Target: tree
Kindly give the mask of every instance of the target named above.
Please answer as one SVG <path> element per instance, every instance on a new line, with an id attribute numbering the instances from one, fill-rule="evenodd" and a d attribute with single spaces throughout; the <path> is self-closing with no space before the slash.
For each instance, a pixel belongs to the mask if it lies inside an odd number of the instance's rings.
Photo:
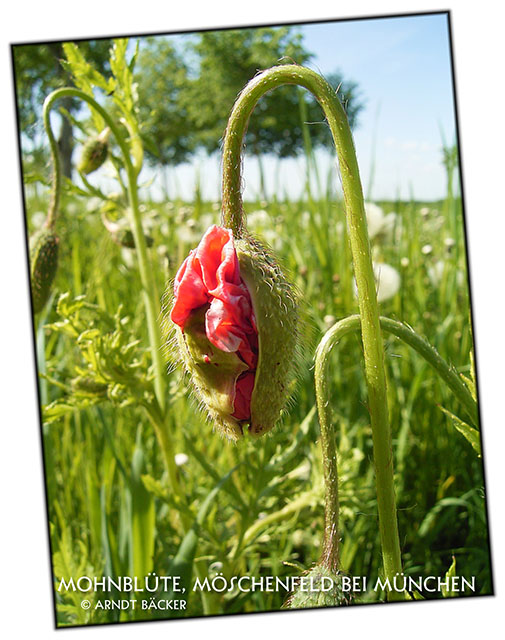
<path id="1" fill-rule="evenodd" d="M 188 83 L 187 66 L 166 37 L 142 39 L 137 64 L 137 71 L 135 75 L 138 85 L 140 120 L 142 124 L 142 134 L 146 151 L 146 160 L 152 165 L 174 166 L 186 161 L 195 149 L 196 140 L 187 110 L 182 99 L 182 95 Z"/>
<path id="2" fill-rule="evenodd" d="M 239 92 L 258 71 L 280 63 L 294 62 L 305 65 L 313 56 L 303 47 L 302 36 L 288 27 L 247 29 L 203 33 L 191 47 L 199 62 L 195 79 L 190 81 L 188 89 L 184 94 L 187 111 L 194 124 L 199 144 L 210 153 L 218 150 L 230 110 Z M 255 154 L 272 153 L 282 158 L 297 155 L 303 148 L 303 135 L 300 104 L 300 99 L 305 100 L 307 120 L 311 122 L 323 122 L 323 114 L 315 99 L 289 87 L 280 87 L 259 102 L 251 119 L 246 137 L 246 152 Z M 357 100 L 357 85 L 343 79 L 341 74 L 337 72 L 328 79 L 335 89 L 341 84 L 340 95 L 346 107 L 352 127 L 363 105 Z M 327 126 L 311 128 L 312 145 L 327 144 L 330 139 Z"/>

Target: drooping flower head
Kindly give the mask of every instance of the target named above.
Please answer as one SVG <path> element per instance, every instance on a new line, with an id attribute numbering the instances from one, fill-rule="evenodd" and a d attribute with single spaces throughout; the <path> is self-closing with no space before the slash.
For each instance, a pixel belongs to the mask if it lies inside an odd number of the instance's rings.
<path id="1" fill-rule="evenodd" d="M 191 251 L 177 273 L 173 291 L 175 297 L 169 319 L 178 326 L 177 335 L 179 350 L 198 397 L 205 405 L 210 416 L 228 437 L 236 439 L 242 435 L 245 425 L 253 435 L 262 435 L 274 426 L 289 395 L 289 372 L 292 368 L 296 338 L 296 304 L 289 285 L 271 256 L 251 238 L 235 240 L 230 230 L 214 225 L 208 229 L 197 248 Z"/>

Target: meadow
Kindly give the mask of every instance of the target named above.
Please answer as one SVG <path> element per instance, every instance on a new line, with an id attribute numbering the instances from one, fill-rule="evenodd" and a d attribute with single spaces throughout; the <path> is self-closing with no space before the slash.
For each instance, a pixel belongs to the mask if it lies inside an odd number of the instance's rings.
<path id="1" fill-rule="evenodd" d="M 133 597 L 128 592 L 108 594 L 57 589 L 72 577 L 169 576 L 191 571 L 194 580 L 222 576 L 229 585 L 233 576 L 298 576 L 319 560 L 324 526 L 324 484 L 314 386 L 314 352 L 322 336 L 337 320 L 358 312 L 348 237 L 336 170 L 321 180 L 319 189 L 309 188 L 314 156 L 306 147 L 307 187 L 298 201 L 281 192 L 245 203 L 248 230 L 271 246 L 302 296 L 302 352 L 291 402 L 280 424 L 262 439 L 245 438 L 233 444 L 218 434 L 192 397 L 189 382 L 163 347 L 164 408 L 154 402 L 156 381 L 136 248 L 119 244 L 110 223 L 123 223 L 128 204 L 116 157 L 105 165 L 119 177 L 115 193 L 103 190 L 93 179 L 65 183 L 60 201 L 58 270 L 47 305 L 34 318 L 42 423 L 42 435 L 57 619 L 61 626 L 176 617 L 279 610 L 288 598 L 285 591 L 196 590 L 185 594 L 186 612 L 135 608 L 107 610 L 99 603 Z M 444 576 L 452 565 L 458 576 L 475 577 L 476 596 L 492 593 L 482 460 L 477 449 L 464 434 L 467 419 L 460 403 L 424 359 L 392 335 L 384 335 L 402 566 L 406 576 Z M 447 196 L 438 202 L 396 201 L 366 203 L 374 263 L 384 265 L 377 282 L 381 315 L 404 322 L 421 335 L 473 386 L 473 351 L 463 212 L 457 181 L 457 151 L 441 144 L 441 171 L 447 171 Z M 353 605 L 384 601 L 384 593 L 372 588 L 382 571 L 372 453 L 372 442 L 360 334 L 354 331 L 333 349 L 329 368 L 332 418 L 336 428 L 340 507 L 340 564 L 347 575 L 367 578 L 368 589 L 355 595 Z M 157 309 L 179 266 L 210 225 L 220 223 L 220 203 L 203 200 L 197 177 L 193 201 L 182 201 L 175 192 L 155 201 L 148 185 L 141 188 L 139 206 Z M 48 184 L 26 184 L 26 217 L 29 236 L 42 226 L 49 204 Z M 442 593 L 421 593 L 424 598 L 442 597 Z M 89 609 L 80 606 L 84 596 L 90 601 Z M 166 590 L 155 597 L 174 596 Z M 184 554 L 183 541 L 192 551 Z"/>

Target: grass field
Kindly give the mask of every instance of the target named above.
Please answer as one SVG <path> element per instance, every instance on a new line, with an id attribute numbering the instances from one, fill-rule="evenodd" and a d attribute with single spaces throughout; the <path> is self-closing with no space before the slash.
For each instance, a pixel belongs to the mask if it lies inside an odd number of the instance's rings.
<path id="1" fill-rule="evenodd" d="M 52 299 L 36 326 L 42 404 L 54 408 L 42 427 L 55 581 L 75 575 L 137 575 L 141 568 L 164 576 L 181 540 L 180 525 L 158 441 L 145 413 L 124 390 L 117 389 L 117 398 L 81 390 L 78 401 L 68 402 L 73 380 L 85 372 L 94 347 L 75 340 L 86 331 L 113 329 L 115 316 L 121 318 L 122 343 L 139 342 L 127 352 L 128 365 L 141 371 L 142 382 L 149 384 L 147 338 L 134 250 L 116 246 L 102 227 L 95 202 L 72 196 L 65 198 L 60 265 Z M 190 398 L 181 371 L 166 369 L 169 386 L 169 424 L 176 453 L 187 455 L 176 471 L 192 514 L 219 479 L 236 466 L 226 490 L 221 491 L 199 531 L 196 565 L 205 574 L 214 567 L 226 575 L 291 575 L 295 569 L 285 561 L 307 567 L 317 561 L 323 526 L 322 479 L 317 416 L 314 410 L 313 353 L 319 339 L 333 321 L 357 311 L 348 244 L 342 228 L 342 203 L 327 198 L 313 202 L 248 203 L 250 229 L 271 242 L 302 292 L 307 317 L 303 360 L 291 408 L 279 428 L 261 440 L 230 444 L 217 435 Z M 392 337 L 386 337 L 390 413 L 393 433 L 400 534 L 406 575 L 444 575 L 455 555 L 458 575 L 475 576 L 479 594 L 490 592 L 487 534 L 481 461 L 440 407 L 459 415 L 462 409 L 423 360 Z M 459 372 L 470 376 L 471 337 L 462 217 L 459 199 L 435 203 L 396 202 L 380 203 L 386 213 L 397 213 L 392 232 L 372 239 L 376 260 L 387 262 L 399 272 L 402 282 L 396 294 L 381 304 L 381 314 L 403 320 L 425 336 Z M 335 349 L 332 366 L 332 405 L 338 436 L 341 511 L 342 565 L 352 575 L 378 577 L 381 565 L 374 491 L 371 438 L 359 338 L 356 333 Z M 150 251 L 159 294 L 208 225 L 219 219 L 216 203 L 143 203 L 143 222 L 154 243 Z M 252 594 L 210 594 L 208 606 L 213 613 L 279 609 L 286 594 L 257 592 Z M 161 615 L 145 612 L 84 611 L 79 607 L 81 593 L 57 597 L 59 622 L 65 625 Z M 97 306 L 59 317 L 55 303 L 63 292 Z M 201 599 L 194 593 L 188 603 L 190 615 L 203 614 Z M 44 202 L 30 201 L 31 226 Z M 382 595 L 374 592 L 362 594 L 358 601 L 368 602 Z M 135 456 L 142 456 L 142 467 L 132 466 Z"/>

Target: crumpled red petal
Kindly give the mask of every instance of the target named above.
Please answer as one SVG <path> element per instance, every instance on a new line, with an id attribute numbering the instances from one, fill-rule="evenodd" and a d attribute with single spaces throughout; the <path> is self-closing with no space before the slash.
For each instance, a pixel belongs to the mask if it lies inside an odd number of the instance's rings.
<path id="1" fill-rule="evenodd" d="M 205 326 L 208 339 L 216 347 L 227 352 L 236 352 L 252 371 L 256 368 L 258 355 L 258 341 L 257 330 L 249 291 L 240 276 L 239 264 L 233 241 L 233 236 L 230 230 L 214 225 L 208 229 L 197 248 L 191 251 L 176 275 L 174 287 L 175 300 L 170 319 L 184 330 L 185 323 L 192 311 L 208 304 L 209 306 L 205 316 Z M 248 419 L 250 415 L 250 400 L 254 383 L 254 373 L 248 372 L 239 378 L 236 386 L 235 411 L 234 416 L 238 419 Z"/>
<path id="2" fill-rule="evenodd" d="M 252 393 L 254 386 L 255 376 L 255 372 L 250 372 L 248 371 L 239 376 L 236 385 L 236 392 L 234 406 L 234 412 L 232 415 L 239 420 L 246 420 L 250 418 L 250 406 Z"/>

